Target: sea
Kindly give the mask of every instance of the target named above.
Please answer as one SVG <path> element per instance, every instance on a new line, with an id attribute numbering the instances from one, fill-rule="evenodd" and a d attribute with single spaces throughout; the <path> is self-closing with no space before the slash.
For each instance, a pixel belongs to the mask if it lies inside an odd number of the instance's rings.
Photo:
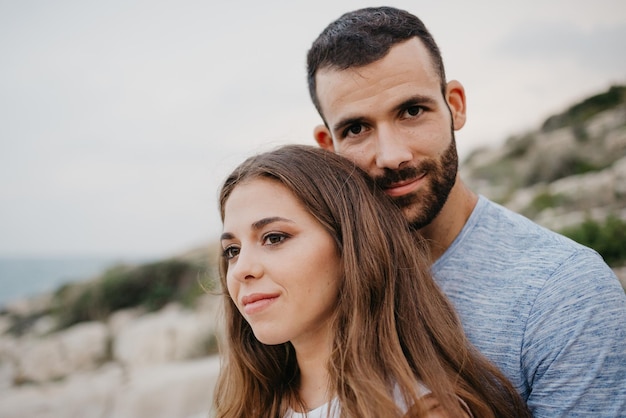
<path id="1" fill-rule="evenodd" d="M 96 277 L 112 266 L 122 263 L 129 264 L 134 264 L 144 261 L 136 259 L 124 259 L 109 257 L 0 257 L 0 309 L 13 300 L 27 298 L 54 291 L 64 284 L 88 280 Z"/>

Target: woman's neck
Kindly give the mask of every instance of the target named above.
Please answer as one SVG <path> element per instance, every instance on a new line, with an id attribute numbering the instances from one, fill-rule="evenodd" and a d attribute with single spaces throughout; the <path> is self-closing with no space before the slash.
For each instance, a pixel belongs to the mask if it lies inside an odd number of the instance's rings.
<path id="1" fill-rule="evenodd" d="M 329 391 L 329 378 L 326 363 L 322 364 L 318 361 L 309 361 L 300 362 L 299 358 L 299 365 L 301 374 L 299 396 L 308 410 L 316 408 L 326 403 L 330 400 Z"/>
<path id="2" fill-rule="evenodd" d="M 327 340 L 317 344 L 311 344 L 310 342 L 304 346 L 295 346 L 298 365 L 300 372 L 300 383 L 299 396 L 308 410 L 316 408 L 328 402 L 333 397 L 329 392 L 329 384 L 328 363 L 330 355 L 330 344 Z"/>

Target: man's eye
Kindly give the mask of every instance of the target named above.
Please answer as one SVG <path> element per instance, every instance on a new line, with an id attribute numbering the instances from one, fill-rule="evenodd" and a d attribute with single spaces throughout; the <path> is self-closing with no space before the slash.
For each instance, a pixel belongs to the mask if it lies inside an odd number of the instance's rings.
<path id="1" fill-rule="evenodd" d="M 239 254 L 239 248 L 234 246 L 229 246 L 223 250 L 222 256 L 227 260 L 231 260 Z"/>
<path id="2" fill-rule="evenodd" d="M 349 133 L 356 135 L 360 134 L 362 131 L 362 126 L 360 125 L 354 125 L 349 128 Z"/>
<path id="3" fill-rule="evenodd" d="M 409 106 L 405 111 L 408 116 L 413 117 L 418 115 L 423 112 L 423 108 L 419 106 Z"/>
<path id="4" fill-rule="evenodd" d="M 364 129 L 362 125 L 351 125 L 343 131 L 342 135 L 343 137 L 356 136 L 362 133 Z"/>

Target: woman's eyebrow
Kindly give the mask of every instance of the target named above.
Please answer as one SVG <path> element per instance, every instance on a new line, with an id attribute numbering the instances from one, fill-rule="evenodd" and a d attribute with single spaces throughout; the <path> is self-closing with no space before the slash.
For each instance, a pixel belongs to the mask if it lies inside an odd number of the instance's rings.
<path id="1" fill-rule="evenodd" d="M 276 222 L 282 222 L 295 223 L 291 220 L 283 217 L 273 216 L 275 217 L 269 217 L 263 218 L 251 224 L 252 230 L 258 230 L 269 224 Z M 229 232 L 225 232 L 220 235 L 220 240 L 231 240 L 235 238 L 234 234 Z"/>
<path id="2" fill-rule="evenodd" d="M 291 220 L 286 218 L 275 216 L 273 217 L 269 217 L 261 219 L 257 221 L 252 224 L 252 228 L 256 230 L 260 229 L 269 224 L 276 222 L 282 222 L 295 223 Z"/>
<path id="3" fill-rule="evenodd" d="M 234 235 L 232 233 L 226 232 L 224 233 L 222 233 L 220 237 L 220 240 L 229 240 L 234 239 Z"/>

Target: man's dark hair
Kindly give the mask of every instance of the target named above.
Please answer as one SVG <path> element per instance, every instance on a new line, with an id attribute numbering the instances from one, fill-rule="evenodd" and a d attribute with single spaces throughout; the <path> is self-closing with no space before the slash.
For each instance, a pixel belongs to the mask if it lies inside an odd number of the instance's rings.
<path id="1" fill-rule="evenodd" d="M 374 8 L 365 8 L 346 13 L 327 26 L 313 43 L 307 55 L 307 72 L 309 92 L 312 100 L 322 119 L 324 119 L 316 89 L 316 73 L 323 68 L 343 70 L 353 67 L 360 67 L 368 65 L 383 58 L 393 46 L 415 37 L 419 38 L 428 50 L 436 70 L 439 74 L 442 93 L 445 93 L 446 83 L 444 66 L 440 51 L 434 39 L 421 20 L 407 11 L 389 7 L 378 7 Z"/>

